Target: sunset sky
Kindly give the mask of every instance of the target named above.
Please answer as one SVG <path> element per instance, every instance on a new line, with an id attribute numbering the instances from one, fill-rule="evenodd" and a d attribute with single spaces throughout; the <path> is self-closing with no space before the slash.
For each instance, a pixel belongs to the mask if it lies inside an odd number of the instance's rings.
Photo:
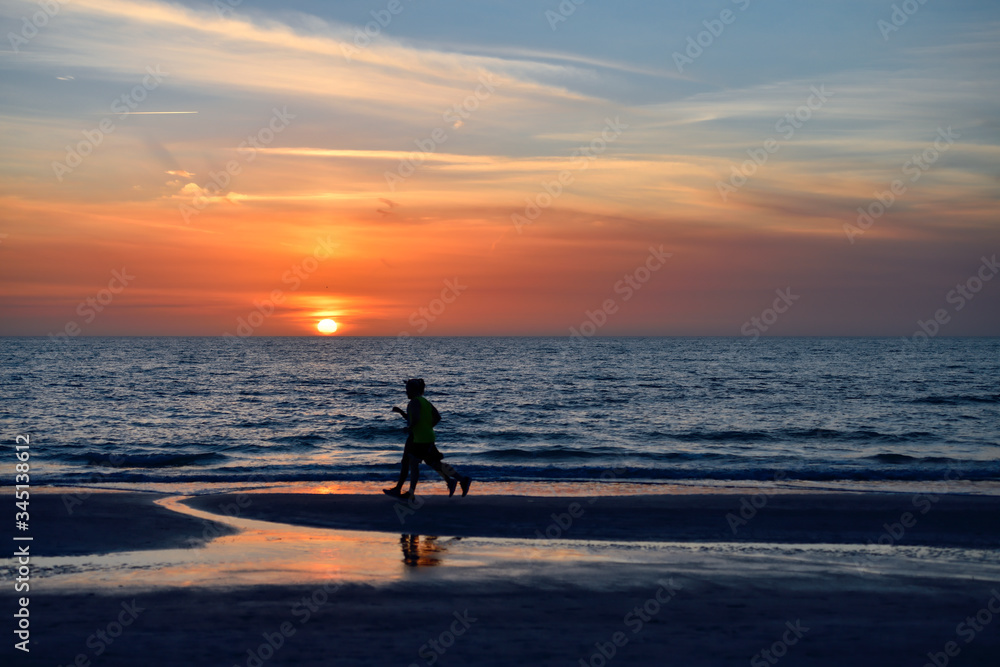
<path id="1" fill-rule="evenodd" d="M 0 335 L 191 335 L 236 334 L 242 317 L 251 335 L 316 335 L 319 319 L 336 319 L 339 335 L 565 335 L 589 320 L 598 335 L 911 335 L 939 313 L 939 335 L 1000 335 L 1000 271 L 990 259 L 1000 252 L 1000 3 L 968 0 L 806 2 L 749 0 L 615 2 L 406 0 L 275 1 L 13 0 L 0 3 L 4 51 L 0 60 Z"/>

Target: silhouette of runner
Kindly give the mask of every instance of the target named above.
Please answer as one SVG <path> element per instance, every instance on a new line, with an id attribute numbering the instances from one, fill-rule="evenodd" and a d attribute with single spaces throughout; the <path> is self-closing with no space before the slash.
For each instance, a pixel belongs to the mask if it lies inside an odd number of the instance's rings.
<path id="1" fill-rule="evenodd" d="M 396 486 L 382 490 L 387 495 L 403 498 L 412 498 L 418 484 L 420 462 L 424 461 L 444 478 L 448 487 L 450 496 L 454 494 L 457 485 L 461 485 L 462 497 L 467 495 L 471 482 L 470 477 L 460 475 L 453 467 L 443 461 L 444 457 L 435 446 L 435 434 L 433 428 L 441 419 L 439 412 L 423 395 L 425 388 L 424 379 L 408 379 L 406 383 L 406 392 L 409 399 L 406 412 L 395 406 L 391 409 L 406 418 L 408 436 L 405 444 L 398 481 Z M 410 486 L 407 494 L 401 491 L 409 473 Z"/>

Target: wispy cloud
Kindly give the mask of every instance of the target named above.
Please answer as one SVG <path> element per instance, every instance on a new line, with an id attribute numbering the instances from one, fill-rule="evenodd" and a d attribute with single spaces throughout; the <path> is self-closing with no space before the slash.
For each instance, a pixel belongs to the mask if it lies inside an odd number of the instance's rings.
<path id="1" fill-rule="evenodd" d="M 197 111 L 129 111 L 125 112 L 119 112 L 119 116 L 134 115 L 160 115 L 183 114 L 197 114 Z"/>
<path id="2" fill-rule="evenodd" d="M 314 20 L 311 34 L 299 33 L 287 25 L 246 12 L 222 18 L 212 9 L 199 10 L 160 2 L 109 0 L 81 0 L 66 5 L 65 15 L 48 29 L 59 35 L 60 49 L 47 57 L 62 59 L 68 64 L 124 73 L 131 71 L 135 53 L 143 53 L 148 61 L 162 64 L 174 81 L 247 90 L 267 90 L 415 108 L 435 109 L 442 103 L 461 99 L 486 71 L 493 74 L 510 104 L 511 99 L 585 100 L 587 96 L 532 80 L 530 73 L 554 68 L 547 63 L 460 54 L 406 46 L 385 37 L 347 61 L 341 48 L 351 37 L 351 26 Z M 107 29 L 119 37 L 109 41 L 101 36 Z"/>
<path id="3" fill-rule="evenodd" d="M 494 164 L 498 162 L 498 158 L 482 155 L 460 155 L 445 153 L 427 152 L 375 150 L 330 149 L 315 148 L 264 148 L 260 151 L 266 154 L 306 157 L 351 158 L 389 160 L 409 160 L 418 154 L 421 161 L 454 163 L 459 164 Z"/>

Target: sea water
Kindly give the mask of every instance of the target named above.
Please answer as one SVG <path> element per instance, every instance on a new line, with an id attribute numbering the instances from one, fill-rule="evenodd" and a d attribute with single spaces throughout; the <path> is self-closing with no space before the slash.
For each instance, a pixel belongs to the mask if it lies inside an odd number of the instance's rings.
<path id="1" fill-rule="evenodd" d="M 405 424 L 390 408 L 407 405 L 403 383 L 409 377 L 425 378 L 428 397 L 444 417 L 436 429 L 439 447 L 453 465 L 480 481 L 721 484 L 736 481 L 815 485 L 903 482 L 1000 482 L 1000 338 L 940 338 L 921 344 L 902 338 L 596 338 L 584 340 L 540 337 L 389 338 L 311 337 L 297 338 L 78 338 L 58 341 L 47 338 L 0 338 L 3 437 L 30 434 L 33 485 L 281 484 L 299 482 L 390 480 L 398 469 Z"/>

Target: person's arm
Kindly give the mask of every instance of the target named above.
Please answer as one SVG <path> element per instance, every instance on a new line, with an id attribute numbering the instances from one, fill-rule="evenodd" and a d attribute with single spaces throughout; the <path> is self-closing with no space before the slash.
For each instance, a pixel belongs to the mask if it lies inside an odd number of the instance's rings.
<path id="1" fill-rule="evenodd" d="M 441 420 L 441 417 L 439 413 L 436 408 L 432 404 L 432 426 L 436 426 Z"/>
<path id="2" fill-rule="evenodd" d="M 408 419 L 407 412 L 403 410 L 397 406 L 393 406 L 392 411 L 397 413 L 401 415 L 404 419 L 408 421 Z"/>
<path id="3" fill-rule="evenodd" d="M 412 435 L 414 427 L 419 421 L 421 408 L 420 401 L 415 399 L 410 401 L 407 407 L 408 434 Z"/>

